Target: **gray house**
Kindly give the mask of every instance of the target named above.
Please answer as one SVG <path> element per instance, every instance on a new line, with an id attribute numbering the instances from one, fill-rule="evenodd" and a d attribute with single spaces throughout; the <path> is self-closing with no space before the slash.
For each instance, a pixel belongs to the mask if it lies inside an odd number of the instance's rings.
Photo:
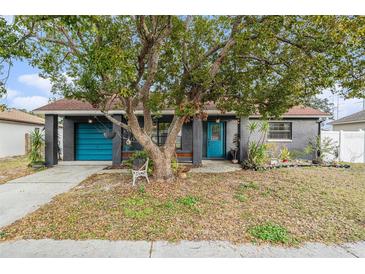
<path id="1" fill-rule="evenodd" d="M 333 130 L 336 131 L 344 130 L 345 131 L 354 131 L 361 130 L 359 129 L 365 130 L 365 110 L 362 110 L 351 115 L 341 118 L 330 123 L 329 124 L 333 126 Z"/>
<path id="2" fill-rule="evenodd" d="M 119 165 L 123 159 L 127 159 L 134 152 L 142 148 L 129 132 L 109 122 L 100 111 L 92 107 L 89 103 L 75 100 L 61 99 L 37 109 L 33 112 L 45 115 L 46 127 L 45 135 L 46 141 L 46 165 L 57 165 L 57 154 L 58 118 L 63 117 L 63 161 L 112 161 L 113 165 Z M 230 149 L 235 146 L 235 140 L 239 139 L 240 146 L 239 150 L 240 160 L 244 160 L 244 155 L 246 155 L 248 134 L 247 128 L 249 121 L 260 120 L 260 116 L 238 117 L 232 112 L 222 114 L 212 103 L 206 106 L 207 120 L 194 119 L 188 123 L 184 124 L 176 142 L 176 153 L 179 161 L 200 164 L 203 159 L 228 159 L 230 155 Z M 311 108 L 298 106 L 291 109 L 278 120 L 270 120 L 270 127 L 267 142 L 273 142 L 286 146 L 291 150 L 303 150 L 310 139 L 318 135 L 320 131 L 320 120 L 330 115 Z M 166 138 L 169 124 L 173 116 L 173 110 L 166 110 L 162 112 L 162 117 L 156 120 L 153 134 L 153 138 L 157 144 L 163 144 Z M 124 110 L 112 110 L 108 112 L 119 120 L 124 121 Z M 142 109 L 135 113 L 140 116 L 140 123 L 143 124 Z"/>

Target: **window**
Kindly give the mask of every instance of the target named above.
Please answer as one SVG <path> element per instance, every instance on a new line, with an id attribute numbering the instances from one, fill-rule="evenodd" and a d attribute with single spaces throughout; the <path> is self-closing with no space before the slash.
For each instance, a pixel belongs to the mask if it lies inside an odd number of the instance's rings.
<path id="1" fill-rule="evenodd" d="M 277 140 L 291 140 L 292 138 L 292 124 L 289 122 L 269 122 L 269 128 L 268 139 Z"/>
<path id="2" fill-rule="evenodd" d="M 170 124 L 171 123 L 163 122 L 157 122 L 153 129 L 152 138 L 153 141 L 160 146 L 164 144 L 165 144 L 168 135 L 168 131 Z M 176 149 L 182 149 L 182 137 L 181 130 L 178 134 L 176 141 Z"/>
<path id="3" fill-rule="evenodd" d="M 221 125 L 219 124 L 213 124 L 211 130 L 211 140 L 214 141 L 219 141 L 221 138 Z"/>

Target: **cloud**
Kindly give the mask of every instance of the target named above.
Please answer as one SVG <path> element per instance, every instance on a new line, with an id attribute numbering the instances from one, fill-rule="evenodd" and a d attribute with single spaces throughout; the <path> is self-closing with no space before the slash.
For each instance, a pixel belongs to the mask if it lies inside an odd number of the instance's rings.
<path id="1" fill-rule="evenodd" d="M 21 92 L 18 91 L 13 89 L 7 89 L 7 93 L 2 97 L 4 99 L 11 100 L 20 95 L 21 95 Z"/>
<path id="2" fill-rule="evenodd" d="M 18 77 L 18 81 L 26 85 L 38 88 L 39 89 L 42 91 L 47 95 L 49 95 L 52 87 L 50 80 L 48 79 L 41 78 L 38 74 L 23 74 Z"/>
<path id="3" fill-rule="evenodd" d="M 363 99 L 358 98 L 346 99 L 336 94 L 332 94 L 329 90 L 325 90 L 321 95 L 318 96 L 321 98 L 328 98 L 330 102 L 334 103 L 334 115 L 337 120 L 337 108 L 338 110 L 338 118 L 341 118 L 362 110 L 363 103 Z"/>
<path id="4" fill-rule="evenodd" d="M 17 97 L 13 99 L 9 106 L 20 109 L 24 109 L 29 110 L 27 111 L 33 110 L 44 105 L 48 104 L 48 99 L 47 97 L 39 96 L 26 96 L 22 97 Z"/>

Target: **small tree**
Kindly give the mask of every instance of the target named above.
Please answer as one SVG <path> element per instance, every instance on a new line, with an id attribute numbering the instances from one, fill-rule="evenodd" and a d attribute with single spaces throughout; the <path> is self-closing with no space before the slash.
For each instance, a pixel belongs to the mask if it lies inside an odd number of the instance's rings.
<path id="1" fill-rule="evenodd" d="M 38 129 L 34 129 L 30 134 L 30 145 L 31 145 L 29 154 L 28 155 L 29 165 L 44 164 L 43 157 L 43 149 L 44 143 L 43 132 Z"/>
<path id="2" fill-rule="evenodd" d="M 324 163 L 324 159 L 326 155 L 331 155 L 335 157 L 337 160 L 338 156 L 338 146 L 328 137 L 323 138 L 322 140 L 320 136 L 317 136 L 315 139 L 311 140 L 305 150 L 306 154 L 314 154 L 314 162 L 320 164 Z"/>
<path id="3" fill-rule="evenodd" d="M 266 140 L 267 135 L 269 128 L 269 123 L 266 121 L 262 121 L 261 123 L 253 122 L 249 123 L 248 127 L 249 135 L 247 143 L 248 151 L 248 159 L 244 162 L 244 166 L 251 168 L 258 168 L 264 165 L 268 158 L 268 154 Z M 259 135 L 257 140 L 252 140 L 252 135 L 257 132 Z"/>

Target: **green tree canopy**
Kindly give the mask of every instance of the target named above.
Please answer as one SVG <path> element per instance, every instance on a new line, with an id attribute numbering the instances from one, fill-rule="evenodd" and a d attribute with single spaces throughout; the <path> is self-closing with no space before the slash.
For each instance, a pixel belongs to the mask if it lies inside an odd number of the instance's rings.
<path id="1" fill-rule="evenodd" d="M 150 16 L 22 16 L 16 18 L 13 34 L 17 37 L 28 37 L 24 40 L 32 64 L 40 68 L 44 77 L 49 77 L 54 85 L 54 90 L 69 98 L 84 99 L 105 112 L 106 117 L 131 132 L 152 157 L 157 167 L 156 178 L 171 178 L 170 162 L 174 151 L 174 143 L 183 123 L 192 116 L 205 117 L 205 103 L 213 101 L 223 111 L 236 111 L 239 116 L 258 112 L 266 117 L 279 116 L 292 106 L 305 103 L 310 98 L 325 89 L 338 87 L 337 91 L 346 97 L 362 97 L 365 83 L 364 57 L 365 39 L 365 19 L 358 16 Z M 151 140 L 153 117 L 166 107 L 174 109 L 175 113 L 165 145 L 159 148 Z M 126 110 L 127 124 L 120 123 L 107 114 L 112 102 L 117 102 L 117 106 Z M 140 128 L 134 111 L 138 105 L 142 105 L 144 112 L 144 126 Z"/>

